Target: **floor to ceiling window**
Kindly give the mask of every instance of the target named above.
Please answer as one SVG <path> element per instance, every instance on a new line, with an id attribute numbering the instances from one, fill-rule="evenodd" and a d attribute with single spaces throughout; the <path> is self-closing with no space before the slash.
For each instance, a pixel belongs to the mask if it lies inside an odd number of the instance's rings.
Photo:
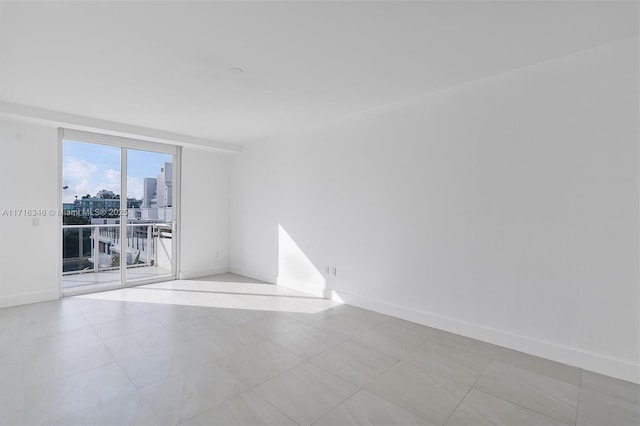
<path id="1" fill-rule="evenodd" d="M 177 259 L 176 228 L 178 209 L 179 148 L 174 146 L 69 130 L 61 130 L 62 158 L 62 290 L 64 294 L 76 294 L 175 278 Z"/>

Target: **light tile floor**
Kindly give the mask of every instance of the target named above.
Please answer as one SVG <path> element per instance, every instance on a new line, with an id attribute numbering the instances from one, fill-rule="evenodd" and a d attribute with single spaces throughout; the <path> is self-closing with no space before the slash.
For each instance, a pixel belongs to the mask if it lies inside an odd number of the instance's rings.
<path id="1" fill-rule="evenodd" d="M 372 312 L 230 274 L 225 274 L 194 280 L 169 282 L 63 299 L 58 301 L 0 309 L 0 425 L 173 425 L 177 424 L 196 425 L 351 425 L 640 425 L 640 386 Z"/>

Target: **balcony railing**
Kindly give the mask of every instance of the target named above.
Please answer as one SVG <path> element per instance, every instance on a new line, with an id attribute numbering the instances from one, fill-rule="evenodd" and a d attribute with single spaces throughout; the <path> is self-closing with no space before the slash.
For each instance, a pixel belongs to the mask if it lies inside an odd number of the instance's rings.
<path id="1" fill-rule="evenodd" d="M 165 223 L 146 223 L 144 224 L 126 224 L 126 235 L 121 237 L 119 224 L 81 225 L 63 225 L 63 275 L 119 270 L 121 262 L 126 262 L 126 268 L 135 268 L 155 266 L 171 271 L 171 249 L 172 225 Z"/>

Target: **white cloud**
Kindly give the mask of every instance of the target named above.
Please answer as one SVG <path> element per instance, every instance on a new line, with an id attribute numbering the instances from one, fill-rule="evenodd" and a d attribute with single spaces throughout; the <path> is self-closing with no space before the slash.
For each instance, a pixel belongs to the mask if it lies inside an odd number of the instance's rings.
<path id="1" fill-rule="evenodd" d="M 103 173 L 106 179 L 105 188 L 114 192 L 114 193 L 120 194 L 120 176 L 121 176 L 120 172 L 112 169 L 108 169 Z M 133 177 L 127 177 L 127 198 L 136 198 L 141 199 L 143 190 L 143 185 L 141 181 L 137 178 Z"/>
<path id="2" fill-rule="evenodd" d="M 120 176 L 120 172 L 112 169 L 106 169 L 103 174 L 104 179 L 105 179 L 101 189 L 106 189 L 110 191 L 114 192 L 114 194 L 121 194 Z"/>
<path id="3" fill-rule="evenodd" d="M 116 194 L 120 194 L 120 172 L 113 169 L 108 169 L 101 171 L 98 165 L 85 160 L 72 157 L 66 157 L 63 166 L 63 186 L 68 186 L 68 189 L 63 191 L 63 202 L 73 202 L 76 196 L 81 197 L 87 194 L 94 195 L 103 189 L 112 191 Z M 129 177 L 127 181 L 127 187 L 128 197 L 141 198 L 143 194 L 143 183 L 137 178 Z"/>
<path id="4" fill-rule="evenodd" d="M 72 202 L 76 195 L 81 196 L 91 192 L 92 196 L 95 192 L 94 189 L 95 176 L 98 169 L 97 165 L 84 160 L 73 157 L 66 157 L 63 166 L 63 185 L 69 188 L 63 191 L 63 202 Z"/>
<path id="5" fill-rule="evenodd" d="M 112 169 L 107 169 L 104 173 L 104 175 L 108 182 L 115 184 L 120 184 L 120 172 Z"/>
<path id="6" fill-rule="evenodd" d="M 143 184 L 138 178 L 132 177 L 127 178 L 127 186 L 128 198 L 142 199 L 143 193 Z"/>
<path id="7" fill-rule="evenodd" d="M 98 168 L 96 164 L 80 159 L 73 157 L 67 157 L 65 161 L 63 171 L 63 175 L 65 178 L 78 179 L 82 179 L 87 178 L 94 174 Z"/>

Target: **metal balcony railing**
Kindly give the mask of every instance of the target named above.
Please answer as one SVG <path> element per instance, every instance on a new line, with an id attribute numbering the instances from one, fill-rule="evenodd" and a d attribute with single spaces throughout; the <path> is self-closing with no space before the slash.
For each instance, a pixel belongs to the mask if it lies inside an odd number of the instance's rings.
<path id="1" fill-rule="evenodd" d="M 166 240 L 172 238 L 172 225 L 167 223 L 145 223 L 143 224 L 126 224 L 126 236 L 120 236 L 120 224 L 68 225 L 63 225 L 63 275 L 114 270 L 119 269 L 121 262 L 125 261 L 128 268 L 135 268 L 153 266 L 162 266 L 170 260 L 170 240 L 168 245 Z M 166 269 L 172 269 L 167 264 Z"/>

